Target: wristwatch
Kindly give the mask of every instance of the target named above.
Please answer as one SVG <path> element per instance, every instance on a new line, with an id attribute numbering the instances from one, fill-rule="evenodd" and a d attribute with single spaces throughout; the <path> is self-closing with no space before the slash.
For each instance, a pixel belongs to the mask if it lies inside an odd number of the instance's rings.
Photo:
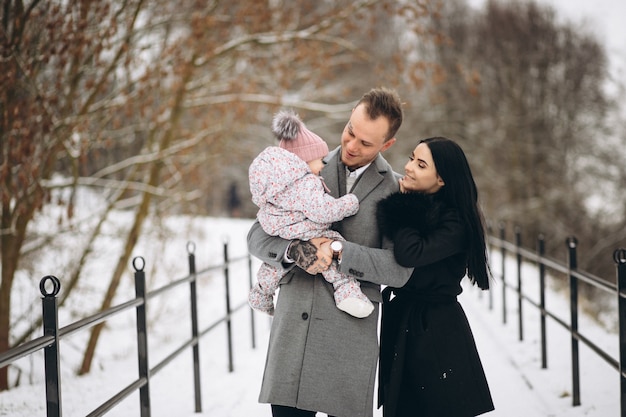
<path id="1" fill-rule="evenodd" d="M 330 247 L 333 252 L 333 260 L 336 260 L 339 264 L 341 261 L 341 254 L 343 250 L 343 245 L 341 241 L 336 240 L 331 242 Z"/>

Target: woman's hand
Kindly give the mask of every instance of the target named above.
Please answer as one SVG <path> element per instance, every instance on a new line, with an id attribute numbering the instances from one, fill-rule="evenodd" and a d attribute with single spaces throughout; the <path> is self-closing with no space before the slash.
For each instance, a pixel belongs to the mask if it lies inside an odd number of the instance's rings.
<path id="1" fill-rule="evenodd" d="M 403 181 L 403 177 L 399 179 L 399 185 L 401 194 L 402 193 L 406 193 L 406 189 L 404 187 Z"/>

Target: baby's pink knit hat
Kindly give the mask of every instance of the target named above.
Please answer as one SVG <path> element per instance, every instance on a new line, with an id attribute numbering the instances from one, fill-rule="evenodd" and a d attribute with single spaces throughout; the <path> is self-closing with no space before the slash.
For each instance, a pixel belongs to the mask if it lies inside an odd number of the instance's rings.
<path id="1" fill-rule="evenodd" d="M 307 162 L 323 158 L 328 154 L 329 149 L 325 141 L 306 127 L 297 114 L 289 110 L 280 110 L 274 117 L 272 123 L 272 131 L 280 141 L 279 146 L 295 154 L 303 160 Z"/>

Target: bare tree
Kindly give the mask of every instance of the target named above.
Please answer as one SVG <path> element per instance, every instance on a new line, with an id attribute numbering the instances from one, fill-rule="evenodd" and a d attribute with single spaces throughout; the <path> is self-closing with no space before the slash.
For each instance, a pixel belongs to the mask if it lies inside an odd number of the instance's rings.
<path id="1" fill-rule="evenodd" d="M 52 178 L 58 167 L 58 158 L 67 160 L 74 176 L 80 175 L 80 163 L 90 146 L 102 146 L 103 138 L 97 133 L 107 113 L 121 107 L 111 99 L 115 91 L 116 68 L 125 62 L 130 39 L 119 36 L 118 29 L 123 30 L 133 26 L 142 2 L 130 2 L 113 9 L 108 3 L 67 5 L 62 2 L 42 2 L 35 0 L 28 4 L 18 1 L 4 3 L 0 39 L 2 49 L 0 133 L 1 146 L 0 193 L 2 203 L 1 234 L 2 279 L 0 287 L 0 352 L 9 348 L 11 292 L 12 284 L 22 256 L 22 248 L 32 237 L 27 234 L 29 224 L 43 206 L 52 200 L 45 181 Z M 8 387 L 6 367 L 0 370 L 0 390 Z M 66 207 L 67 219 L 73 216 L 73 195 L 69 196 Z"/>
<path id="2" fill-rule="evenodd" d="M 482 195 L 482 202 L 488 218 L 520 226 L 524 233 L 523 241 L 532 246 L 539 233 L 545 234 L 550 253 L 563 253 L 565 237 L 577 233 L 581 244 L 581 253 L 600 242 L 618 244 L 618 234 L 599 232 L 605 228 L 587 203 L 597 190 L 609 188 L 617 177 L 623 155 L 616 151 L 615 132 L 611 132 L 607 117 L 615 107 L 604 88 L 608 79 L 607 58 L 603 47 L 590 32 L 572 23 L 559 20 L 554 9 L 532 1 L 512 2 L 489 1 L 483 10 L 473 11 L 462 1 L 449 1 L 441 12 L 445 17 L 435 23 L 447 37 L 441 47 L 426 45 L 425 52 L 436 56 L 441 83 L 429 85 L 431 106 L 421 122 L 425 130 L 452 135 L 460 140 L 473 164 Z M 598 265 L 594 257 L 581 257 L 580 266 L 592 269 Z M 623 203 L 605 193 L 603 198 L 613 200 L 611 205 L 619 207 Z M 623 220 L 610 227 L 617 229 Z"/>

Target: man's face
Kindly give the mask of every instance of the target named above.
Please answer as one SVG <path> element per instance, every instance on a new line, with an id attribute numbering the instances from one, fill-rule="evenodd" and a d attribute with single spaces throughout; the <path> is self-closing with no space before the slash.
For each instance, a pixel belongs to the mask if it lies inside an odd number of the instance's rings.
<path id="1" fill-rule="evenodd" d="M 355 169 L 363 166 L 373 161 L 377 156 L 379 152 L 383 152 L 396 142 L 394 137 L 385 142 L 385 137 L 389 128 L 389 122 L 386 117 L 380 117 L 375 120 L 369 119 L 363 104 L 360 104 L 353 109 L 351 116 L 343 131 L 341 139 L 341 160 L 347 167 Z"/>

